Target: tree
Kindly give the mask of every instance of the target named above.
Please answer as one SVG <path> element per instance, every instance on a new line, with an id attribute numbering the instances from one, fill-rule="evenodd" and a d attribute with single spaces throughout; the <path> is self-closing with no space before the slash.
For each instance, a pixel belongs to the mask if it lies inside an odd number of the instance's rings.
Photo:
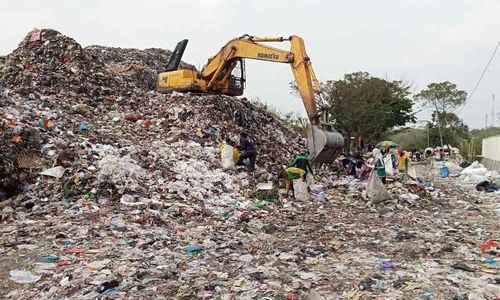
<path id="1" fill-rule="evenodd" d="M 396 131 L 389 135 L 387 139 L 395 142 L 404 149 L 413 149 L 415 148 L 420 150 L 427 148 L 428 129 L 416 128 L 406 128 Z"/>
<path id="2" fill-rule="evenodd" d="M 341 131 L 346 137 L 356 136 L 360 136 L 364 138 L 366 142 L 376 142 L 390 129 L 396 126 L 402 126 L 408 122 L 414 122 L 415 118 L 412 112 L 413 101 L 409 98 L 410 92 L 410 86 L 400 81 L 389 81 L 372 76 L 366 72 L 355 72 L 357 73 L 346 74 L 342 80 L 329 81 L 322 83 L 322 91 L 321 100 L 327 107 L 330 114 L 331 122 L 337 130 Z"/>
<path id="3" fill-rule="evenodd" d="M 427 88 L 418 93 L 415 97 L 416 100 L 422 103 L 424 107 L 431 107 L 433 110 L 433 121 L 437 126 L 439 132 L 440 144 L 444 146 L 443 133 L 443 129 L 446 125 L 448 121 L 452 121 L 455 119 L 450 115 L 450 111 L 460 106 L 465 103 L 467 96 L 467 92 L 457 89 L 456 85 L 448 81 L 443 82 L 429 84 Z"/>

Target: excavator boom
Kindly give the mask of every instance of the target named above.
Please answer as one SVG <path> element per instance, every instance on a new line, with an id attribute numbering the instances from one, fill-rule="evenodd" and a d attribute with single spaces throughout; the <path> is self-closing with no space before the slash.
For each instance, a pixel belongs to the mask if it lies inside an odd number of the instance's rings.
<path id="1" fill-rule="evenodd" d="M 281 37 L 256 37 L 246 35 L 229 41 L 226 45 L 221 48 L 218 53 L 211 57 L 200 72 L 192 70 L 168 70 L 159 74 L 158 81 L 158 91 L 167 92 L 172 90 L 222 94 L 238 96 L 243 94 L 245 83 L 243 59 L 249 59 L 290 64 L 296 84 L 308 117 L 311 123 L 309 130 L 309 148 L 313 163 L 319 164 L 333 162 L 336 152 L 344 146 L 343 138 L 338 132 L 325 130 L 326 120 L 321 121 L 321 114 L 318 110 L 315 97 L 320 91 L 320 85 L 315 74 L 310 60 L 307 55 L 303 39 L 294 35 L 287 38 Z M 283 42 L 290 41 L 290 52 L 260 43 L 264 42 Z M 187 40 L 183 44 L 179 43 L 181 50 L 176 49 L 174 53 L 183 53 Z M 173 55 L 177 61 L 172 65 L 178 65 L 179 57 Z M 233 73 L 239 69 L 239 76 Z"/>

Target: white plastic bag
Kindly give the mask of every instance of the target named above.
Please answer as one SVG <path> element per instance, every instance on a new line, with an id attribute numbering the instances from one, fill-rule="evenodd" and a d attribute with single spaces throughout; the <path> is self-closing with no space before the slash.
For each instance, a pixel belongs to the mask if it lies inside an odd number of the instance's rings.
<path id="1" fill-rule="evenodd" d="M 308 187 L 307 182 L 302 179 L 293 179 L 293 184 L 295 199 L 301 201 L 305 201 L 309 200 L 309 198 Z"/>
<path id="2" fill-rule="evenodd" d="M 409 178 L 410 176 L 412 179 L 416 179 L 417 177 L 416 168 L 413 166 L 411 166 L 408 171 Z"/>
<path id="3" fill-rule="evenodd" d="M 466 168 L 459 174 L 464 175 L 476 175 L 485 176 L 488 171 L 487 168 L 481 167 L 477 168 L 473 168 L 467 167 L 469 168 Z"/>
<path id="4" fill-rule="evenodd" d="M 487 180 L 487 177 L 482 175 L 477 175 L 471 174 L 473 175 L 464 175 L 463 179 L 461 180 L 465 183 L 477 184 L 478 183 Z"/>
<path id="5" fill-rule="evenodd" d="M 390 155 L 387 155 L 384 159 L 385 170 L 387 175 L 390 176 L 394 174 L 394 169 L 392 165 L 392 160 Z"/>
<path id="6" fill-rule="evenodd" d="M 235 169 L 235 163 L 233 159 L 233 147 L 229 145 L 225 145 L 221 153 L 222 165 L 222 166 L 224 170 Z"/>
<path id="7" fill-rule="evenodd" d="M 41 276 L 37 275 L 35 275 L 32 273 L 28 271 L 18 270 L 11 270 L 10 273 L 10 280 L 11 280 L 17 283 L 23 284 L 27 284 L 34 283 L 40 280 Z"/>
<path id="8" fill-rule="evenodd" d="M 375 203 L 379 203 L 392 198 L 391 197 L 386 188 L 378 176 L 376 176 L 375 172 L 372 172 L 369 179 L 367 186 L 367 194 L 370 199 Z"/>

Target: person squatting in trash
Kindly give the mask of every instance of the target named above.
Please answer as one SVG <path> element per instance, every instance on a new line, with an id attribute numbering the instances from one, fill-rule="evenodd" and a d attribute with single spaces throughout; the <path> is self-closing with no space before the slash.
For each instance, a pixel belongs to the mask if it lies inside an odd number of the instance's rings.
<path id="1" fill-rule="evenodd" d="M 361 152 L 359 152 L 355 154 L 354 159 L 353 169 L 351 173 L 351 175 L 352 175 L 361 180 L 366 180 L 368 176 L 371 171 L 371 168 L 367 166 L 364 158 Z"/>
<path id="2" fill-rule="evenodd" d="M 235 142 L 230 139 L 226 139 L 226 144 L 231 146 L 232 148 L 232 155 L 233 161 L 235 165 L 239 162 L 240 154 L 240 152 Z"/>
<path id="3" fill-rule="evenodd" d="M 250 140 L 248 134 L 244 132 L 240 134 L 240 144 L 238 148 L 241 153 L 238 161 L 237 165 L 245 165 L 245 160 L 248 159 L 249 163 L 249 171 L 254 171 L 255 169 L 255 165 L 257 154 L 255 147 L 254 142 Z"/>
<path id="4" fill-rule="evenodd" d="M 302 178 L 305 182 L 308 172 L 314 173 L 313 172 L 309 157 L 304 153 L 299 153 L 295 158 L 288 166 L 287 171 L 287 173 L 294 173 L 300 175 L 297 177 L 302 177 Z M 298 178 L 293 178 L 293 179 L 297 179 Z"/>
<path id="5" fill-rule="evenodd" d="M 289 165 L 285 167 L 285 180 L 286 196 L 288 197 L 290 189 L 292 192 L 292 197 L 295 198 L 295 196 L 293 184 L 293 180 L 302 178 L 303 181 L 306 181 L 306 179 L 308 172 L 313 173 L 309 157 L 304 153 L 299 153 Z"/>

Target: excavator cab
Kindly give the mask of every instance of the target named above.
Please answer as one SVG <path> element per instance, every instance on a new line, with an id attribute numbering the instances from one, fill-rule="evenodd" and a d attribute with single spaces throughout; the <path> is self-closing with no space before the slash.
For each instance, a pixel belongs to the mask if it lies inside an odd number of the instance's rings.
<path id="1" fill-rule="evenodd" d="M 245 86 L 245 68 L 244 59 L 238 58 L 233 62 L 228 65 L 227 69 L 221 72 L 222 77 L 224 77 L 226 72 L 230 72 L 228 77 L 226 81 L 226 85 L 221 90 L 223 94 L 233 96 L 239 96 L 243 95 L 244 90 Z"/>

